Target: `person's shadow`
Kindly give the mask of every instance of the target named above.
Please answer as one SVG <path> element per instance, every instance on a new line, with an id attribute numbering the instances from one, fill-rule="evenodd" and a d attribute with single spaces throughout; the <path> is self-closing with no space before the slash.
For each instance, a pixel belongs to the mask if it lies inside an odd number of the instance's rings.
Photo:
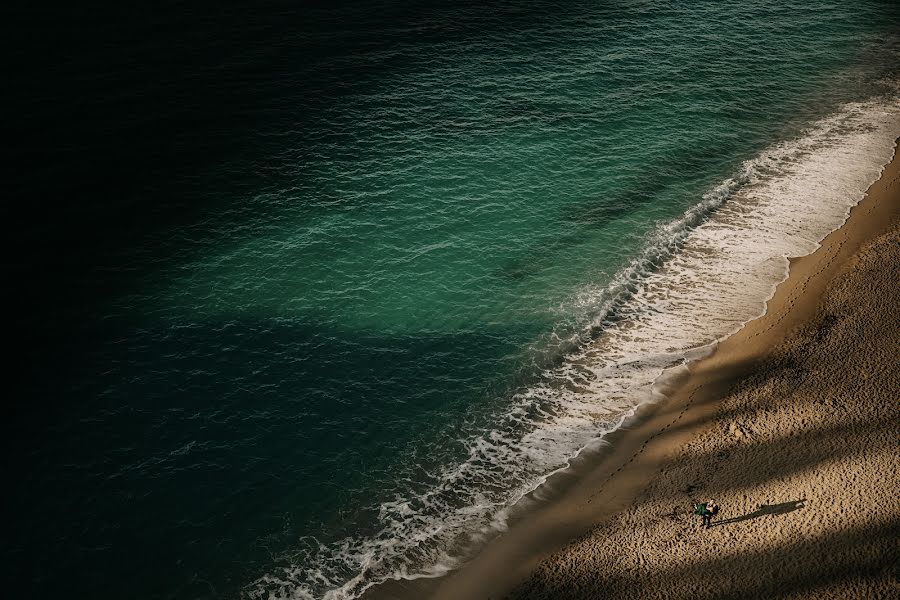
<path id="1" fill-rule="evenodd" d="M 711 526 L 717 526 L 730 524 L 758 518 L 769 515 L 777 515 L 786 514 L 805 507 L 806 498 L 799 500 L 770 505 L 761 505 L 756 511 L 740 516 L 712 522 Z"/>

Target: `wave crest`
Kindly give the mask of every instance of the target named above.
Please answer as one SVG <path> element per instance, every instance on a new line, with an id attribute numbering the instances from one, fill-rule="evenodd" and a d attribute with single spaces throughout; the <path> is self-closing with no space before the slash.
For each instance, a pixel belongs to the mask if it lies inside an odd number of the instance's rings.
<path id="1" fill-rule="evenodd" d="M 603 437 L 620 426 L 639 405 L 661 396 L 655 385 L 665 371 L 701 356 L 714 343 L 763 313 L 776 285 L 787 276 L 788 258 L 813 252 L 826 235 L 840 226 L 893 156 L 895 137 L 900 130 L 900 104 L 895 97 L 845 105 L 839 112 L 814 124 L 798 138 L 774 145 L 744 163 L 739 172 L 713 189 L 679 219 L 660 225 L 648 239 L 644 251 L 607 286 L 582 290 L 575 302 L 592 306 L 596 317 L 561 347 L 569 349 L 561 364 L 545 371 L 537 383 L 515 395 L 491 428 L 462 441 L 469 457 L 433 475 L 438 484 L 422 493 L 399 497 L 376 507 L 381 530 L 375 535 L 322 544 L 312 538 L 301 539 L 288 567 L 260 578 L 243 590 L 248 598 L 351 600 L 381 581 L 439 576 L 450 571 L 493 535 L 506 529 L 511 511 L 527 505 L 526 497 L 583 450 L 603 443 Z"/>

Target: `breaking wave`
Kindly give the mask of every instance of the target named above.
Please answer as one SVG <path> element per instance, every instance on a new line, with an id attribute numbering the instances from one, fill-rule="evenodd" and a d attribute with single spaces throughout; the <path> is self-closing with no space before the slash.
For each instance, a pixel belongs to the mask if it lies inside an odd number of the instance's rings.
<path id="1" fill-rule="evenodd" d="M 708 352 L 713 344 L 763 313 L 776 285 L 787 276 L 788 257 L 810 254 L 830 232 L 841 226 L 892 157 L 900 123 L 900 101 L 893 97 L 845 105 L 836 114 L 815 123 L 798 138 L 770 146 L 709 192 L 680 218 L 659 226 L 647 240 L 644 251 L 607 286 L 582 289 L 572 303 L 594 307 L 597 316 L 571 340 L 563 360 L 545 371 L 536 383 L 514 394 L 491 428 L 462 441 L 469 457 L 432 475 L 436 484 L 422 493 L 401 495 L 376 507 L 380 530 L 373 536 L 347 538 L 329 545 L 308 537 L 300 541 L 287 565 L 244 588 L 248 598 L 351 600 L 381 581 L 439 576 L 456 567 L 493 536 L 505 529 L 512 511 L 525 509 L 531 500 L 526 498 L 582 451 L 603 444 L 603 437 L 620 426 L 640 404 L 661 398 L 658 383 L 662 374 Z"/>

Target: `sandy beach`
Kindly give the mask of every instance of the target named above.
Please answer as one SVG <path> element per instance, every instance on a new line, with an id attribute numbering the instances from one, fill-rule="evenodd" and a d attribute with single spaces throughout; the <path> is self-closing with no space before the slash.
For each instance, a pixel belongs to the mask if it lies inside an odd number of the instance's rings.
<path id="1" fill-rule="evenodd" d="M 721 343 L 713 355 L 692 365 L 665 403 L 644 407 L 629 426 L 611 436 L 609 447 L 561 477 L 559 497 L 520 520 L 459 571 L 438 580 L 400 583 L 374 591 L 373 597 L 431 597 L 436 599 L 693 598 L 789 597 L 794 598 L 898 597 L 900 591 L 900 507 L 896 495 L 900 482 L 900 351 L 900 286 L 900 161 L 895 157 L 842 228 L 829 235 L 814 254 L 791 260 L 790 274 L 767 305 L 767 313 Z M 691 504 L 713 498 L 723 508 L 710 529 L 701 529 Z"/>
<path id="2" fill-rule="evenodd" d="M 505 600 L 604 598 L 900 597 L 900 159 L 900 0 L 841 2 L 730 1 L 470 2 L 334 1 L 234 5 L 214 10 L 195 2 L 16 5 L 6 18 L 8 126 L 14 149 L 4 206 L 6 307 L 4 527 L 0 555 L 8 598 L 127 600 Z M 722 507 L 713 527 L 702 529 L 693 505 L 712 498 Z"/>

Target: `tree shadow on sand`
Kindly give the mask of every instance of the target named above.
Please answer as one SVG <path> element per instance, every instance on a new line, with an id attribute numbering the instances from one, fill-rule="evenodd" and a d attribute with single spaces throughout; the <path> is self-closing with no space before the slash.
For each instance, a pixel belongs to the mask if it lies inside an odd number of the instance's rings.
<path id="1" fill-rule="evenodd" d="M 806 498 L 802 499 L 771 505 L 760 505 L 758 509 L 750 513 L 740 516 L 714 522 L 711 526 L 720 526 L 754 519 L 770 515 L 780 515 L 789 513 L 800 509 L 805 506 Z"/>

